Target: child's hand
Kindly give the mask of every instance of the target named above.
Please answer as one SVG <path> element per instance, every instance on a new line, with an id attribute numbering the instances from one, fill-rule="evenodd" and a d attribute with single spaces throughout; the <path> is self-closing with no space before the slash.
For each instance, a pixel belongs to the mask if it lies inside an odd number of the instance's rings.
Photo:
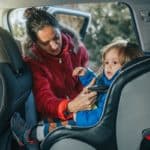
<path id="1" fill-rule="evenodd" d="M 84 76 L 87 70 L 85 69 L 87 68 L 81 67 L 76 67 L 73 71 L 72 75 L 75 76 Z"/>

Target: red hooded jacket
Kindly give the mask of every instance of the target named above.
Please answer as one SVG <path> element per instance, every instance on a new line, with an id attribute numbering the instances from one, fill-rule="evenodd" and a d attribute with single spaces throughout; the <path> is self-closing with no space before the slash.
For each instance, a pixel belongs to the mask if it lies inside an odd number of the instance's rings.
<path id="1" fill-rule="evenodd" d="M 44 117 L 57 118 L 64 120 L 70 119 L 72 118 L 72 114 L 66 114 L 68 102 L 78 95 L 82 89 L 83 87 L 78 79 L 78 77 L 73 77 L 72 74 L 73 69 L 78 66 L 86 66 L 88 62 L 88 54 L 86 49 L 82 43 L 77 43 L 80 45 L 78 45 L 78 49 L 75 53 L 73 48 L 77 47 L 74 43 L 73 39 L 68 35 L 66 35 L 62 33 L 62 41 L 63 45 L 61 54 L 57 56 L 53 56 L 44 51 L 39 49 L 40 48 L 35 45 L 34 44 L 32 48 L 32 52 L 37 58 L 38 59 L 34 59 L 30 57 L 26 57 L 25 60 L 28 63 L 33 75 L 33 91 L 35 98 L 37 109 L 40 114 Z"/>

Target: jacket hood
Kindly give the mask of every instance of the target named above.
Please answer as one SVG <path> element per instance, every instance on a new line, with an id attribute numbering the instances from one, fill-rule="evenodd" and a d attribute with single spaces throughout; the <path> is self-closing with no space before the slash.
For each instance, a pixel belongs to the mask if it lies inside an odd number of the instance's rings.
<path id="1" fill-rule="evenodd" d="M 59 27 L 61 28 L 61 32 L 64 33 L 64 34 L 69 36 L 70 37 L 71 37 L 73 44 L 74 47 L 73 50 L 76 54 L 77 53 L 79 48 L 80 42 L 81 44 L 79 36 L 71 29 L 63 27 L 64 26 Z"/>

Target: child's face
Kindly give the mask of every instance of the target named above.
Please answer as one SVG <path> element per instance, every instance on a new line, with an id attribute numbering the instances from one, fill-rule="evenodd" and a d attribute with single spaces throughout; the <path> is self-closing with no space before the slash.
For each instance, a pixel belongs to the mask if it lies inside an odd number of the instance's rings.
<path id="1" fill-rule="evenodd" d="M 113 77 L 113 76 L 122 66 L 119 59 L 119 55 L 117 49 L 113 48 L 115 49 L 113 49 L 106 53 L 104 61 L 104 72 L 107 78 L 110 79 Z"/>

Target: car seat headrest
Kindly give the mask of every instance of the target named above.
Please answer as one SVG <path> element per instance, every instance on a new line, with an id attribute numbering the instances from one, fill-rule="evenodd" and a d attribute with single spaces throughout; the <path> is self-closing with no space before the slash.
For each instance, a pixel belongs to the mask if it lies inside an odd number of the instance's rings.
<path id="1" fill-rule="evenodd" d="M 141 62 L 141 61 L 146 59 L 150 57 L 148 56 L 140 56 L 142 57 L 138 57 L 134 59 L 131 61 L 130 61 L 124 65 L 123 64 L 122 70 L 123 70 L 137 63 Z"/>
<path id="2" fill-rule="evenodd" d="M 20 53 L 19 48 L 17 45 L 17 44 L 13 38 L 8 31 L 4 30 L 5 29 L 0 28 L 0 62 L 6 63 L 4 62 L 10 63 L 10 66 L 11 64 L 13 70 L 15 73 L 19 73 L 22 68 L 23 64 L 22 58 Z"/>

